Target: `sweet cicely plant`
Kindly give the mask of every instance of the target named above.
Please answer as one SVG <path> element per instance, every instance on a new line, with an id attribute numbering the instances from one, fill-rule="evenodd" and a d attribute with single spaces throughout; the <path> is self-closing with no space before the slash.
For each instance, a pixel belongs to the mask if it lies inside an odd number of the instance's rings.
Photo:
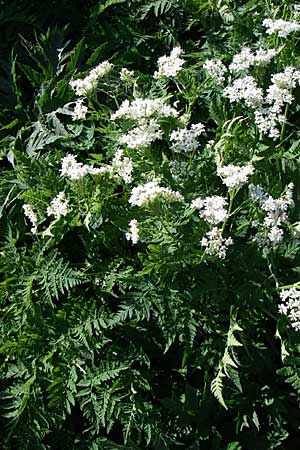
<path id="1" fill-rule="evenodd" d="M 8 450 L 57 449 L 229 449 L 258 449 L 291 449 L 300 423 L 298 407 L 300 391 L 300 321 L 299 106 L 300 94 L 299 5 L 289 4 L 282 8 L 259 1 L 233 5 L 229 2 L 209 2 L 196 14 L 217 14 L 223 20 L 220 32 L 207 30 L 202 43 L 177 38 L 165 54 L 157 52 L 155 65 L 143 65 L 134 51 L 137 62 L 127 66 L 118 53 L 101 59 L 99 48 L 81 68 L 78 47 L 68 53 L 60 46 L 55 75 L 38 87 L 33 112 L 37 115 L 5 143 L 8 161 L 1 178 L 2 220 L 1 261 L 1 400 L 4 448 Z M 130 25 L 150 14 L 163 15 L 176 10 L 188 18 L 194 2 L 154 2 L 140 6 Z M 47 35 L 40 46 L 30 48 L 35 59 L 52 34 Z M 36 81 L 39 75 L 20 64 L 24 74 Z M 102 4 L 100 13 L 114 4 L 118 1 Z"/>

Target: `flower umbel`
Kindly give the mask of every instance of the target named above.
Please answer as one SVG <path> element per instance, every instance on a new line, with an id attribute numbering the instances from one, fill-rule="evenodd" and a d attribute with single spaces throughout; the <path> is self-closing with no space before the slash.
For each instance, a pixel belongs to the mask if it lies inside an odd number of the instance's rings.
<path id="1" fill-rule="evenodd" d="M 137 98 L 131 102 L 128 100 L 124 100 L 119 109 L 111 116 L 111 120 L 115 120 L 120 118 L 129 119 L 136 121 L 153 117 L 177 117 L 178 113 L 175 109 L 165 103 L 165 101 L 161 98 L 154 99 L 142 98 Z"/>
<path id="2" fill-rule="evenodd" d="M 70 201 L 66 199 L 65 194 L 64 192 L 60 192 L 51 202 L 49 207 L 48 207 L 46 211 L 48 216 L 54 215 L 56 219 L 58 219 L 62 216 L 66 216 L 69 211 L 68 206 L 69 202 Z"/>
<path id="3" fill-rule="evenodd" d="M 188 152 L 195 150 L 199 147 L 199 143 L 197 139 L 205 130 L 204 124 L 199 123 L 197 124 L 192 124 L 190 129 L 180 129 L 172 131 L 170 138 L 172 142 L 171 148 L 175 153 Z"/>
<path id="4" fill-rule="evenodd" d="M 222 230 L 214 226 L 211 230 L 206 233 L 205 237 L 202 238 L 201 242 L 201 246 L 206 247 L 206 253 L 211 256 L 216 256 L 221 259 L 225 258 L 228 247 L 233 244 L 232 238 L 226 238 L 228 239 L 222 237 Z"/>
<path id="5" fill-rule="evenodd" d="M 266 32 L 268 34 L 273 34 L 277 32 L 279 37 L 287 38 L 289 34 L 293 32 L 298 31 L 300 30 L 300 24 L 297 23 L 293 21 L 293 22 L 286 21 L 282 19 L 273 20 L 269 18 L 268 19 L 264 19 L 263 24 L 267 29 Z"/>
<path id="6" fill-rule="evenodd" d="M 287 316 L 291 320 L 291 325 L 296 331 L 300 331 L 300 290 L 294 287 L 291 288 L 280 293 L 280 297 L 282 302 L 279 306 L 279 312 L 282 314 Z"/>
<path id="7" fill-rule="evenodd" d="M 184 61 L 181 57 L 180 59 L 179 56 L 182 52 L 182 50 L 180 47 L 176 47 L 171 51 L 170 56 L 163 56 L 158 59 L 158 69 L 159 70 L 154 73 L 154 78 L 167 77 L 175 77 L 181 70 L 184 63 Z"/>
<path id="8" fill-rule="evenodd" d="M 259 239 L 255 239 L 258 242 L 264 243 L 264 235 L 266 240 L 268 240 L 273 245 L 277 245 L 283 238 L 283 231 L 281 226 L 288 221 L 288 216 L 287 211 L 289 206 L 294 206 L 294 202 L 292 197 L 293 193 L 293 185 L 291 182 L 287 187 L 283 196 L 277 199 L 275 199 L 270 195 L 264 192 L 262 188 L 258 185 L 249 184 L 249 196 L 254 202 L 258 203 L 260 207 L 266 214 L 262 224 L 262 229 L 264 232 L 259 232 Z"/>
<path id="9" fill-rule="evenodd" d="M 143 120 L 139 126 L 132 129 L 125 135 L 122 135 L 119 139 L 119 143 L 127 145 L 128 148 L 148 147 L 152 142 L 162 137 L 163 133 L 156 119 L 151 119 L 147 120 Z"/>
<path id="10" fill-rule="evenodd" d="M 217 173 L 221 178 L 224 184 L 230 189 L 238 189 L 243 186 L 247 182 L 249 177 L 253 174 L 255 169 L 252 165 L 240 166 L 236 166 L 231 164 L 226 166 L 220 167 L 217 168 Z"/>
<path id="11" fill-rule="evenodd" d="M 38 219 L 36 214 L 33 209 L 32 205 L 28 204 L 24 204 L 23 207 L 24 211 L 24 215 L 28 218 L 32 225 L 31 231 L 34 235 L 36 233 L 37 229 L 37 223 Z"/>
<path id="12" fill-rule="evenodd" d="M 70 85 L 75 92 L 79 96 L 88 96 L 97 86 L 98 80 L 103 77 L 112 69 L 113 65 L 108 61 L 104 61 L 94 68 L 90 72 L 85 78 L 81 79 L 71 80 Z"/>
<path id="13" fill-rule="evenodd" d="M 228 216 L 226 209 L 224 208 L 227 204 L 227 200 L 223 197 L 219 196 L 210 196 L 212 197 L 201 198 L 199 197 L 193 200 L 191 204 L 191 208 L 195 208 L 195 209 L 199 210 L 199 214 L 201 218 L 202 218 L 206 221 L 211 224 L 217 224 L 224 221 Z"/>
<path id="14" fill-rule="evenodd" d="M 123 155 L 124 151 L 120 149 L 118 150 L 117 150 L 112 161 L 112 171 L 114 174 L 116 178 L 121 178 L 126 183 L 130 183 L 132 180 L 133 165 L 132 160 L 128 157 L 124 157 Z"/>
<path id="15" fill-rule="evenodd" d="M 131 198 L 130 196 L 129 201 L 133 206 L 146 206 L 153 201 L 158 197 L 161 197 L 168 202 L 179 202 L 183 201 L 183 196 L 179 192 L 171 190 L 170 188 L 161 187 L 158 183 L 158 180 L 154 180 L 142 185 L 132 188 Z"/>
<path id="16" fill-rule="evenodd" d="M 227 67 L 223 64 L 221 60 L 206 60 L 203 66 L 203 67 L 207 72 L 208 76 L 218 85 L 223 85 L 223 84 L 225 80 L 225 75 L 227 71 Z"/>
<path id="17" fill-rule="evenodd" d="M 129 223 L 129 230 L 126 234 L 126 239 L 132 241 L 132 244 L 137 244 L 139 240 L 139 231 L 138 222 L 136 219 L 132 219 Z"/>
<path id="18" fill-rule="evenodd" d="M 74 109 L 71 115 L 73 121 L 86 119 L 85 118 L 88 111 L 88 108 L 83 104 L 84 100 L 83 99 L 79 99 L 75 104 L 75 105 Z"/>

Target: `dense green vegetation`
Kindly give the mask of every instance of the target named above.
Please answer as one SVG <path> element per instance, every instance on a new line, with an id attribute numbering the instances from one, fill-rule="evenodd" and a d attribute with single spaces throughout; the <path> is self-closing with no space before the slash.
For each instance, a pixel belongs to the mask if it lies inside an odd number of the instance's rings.
<path id="1" fill-rule="evenodd" d="M 171 0 L 47 1 L 0 1 L 0 258 L 0 448 L 4 450 L 113 450 L 117 449 L 190 450 L 291 450 L 299 448 L 300 400 L 300 218 L 299 211 L 300 101 L 300 4 L 291 1 Z"/>

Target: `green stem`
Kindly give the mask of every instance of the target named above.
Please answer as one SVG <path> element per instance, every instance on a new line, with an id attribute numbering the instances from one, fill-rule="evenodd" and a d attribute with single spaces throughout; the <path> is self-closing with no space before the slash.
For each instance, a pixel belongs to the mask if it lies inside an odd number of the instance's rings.
<path id="1" fill-rule="evenodd" d="M 286 128 L 286 120 L 282 123 L 280 138 L 280 145 L 283 142 Z M 285 119 L 287 119 L 288 114 L 289 110 L 289 104 L 287 103 L 285 107 L 285 111 L 284 113 Z"/>
<path id="2" fill-rule="evenodd" d="M 272 277 L 275 282 L 276 286 L 276 290 L 278 288 L 279 284 L 278 280 L 274 272 L 273 271 L 272 267 L 272 263 L 268 258 L 267 260 L 268 264 L 268 268 L 270 272 L 271 277 Z"/>
<path id="3" fill-rule="evenodd" d="M 190 171 L 192 163 L 194 159 L 195 154 L 197 149 L 194 149 L 190 155 L 187 171 L 185 179 L 187 180 L 189 176 Z"/>
<path id="4" fill-rule="evenodd" d="M 296 283 L 295 283 L 287 285 L 281 286 L 277 286 L 275 290 L 277 291 L 289 289 L 294 287 L 295 288 L 300 288 L 300 282 Z"/>
<path id="5" fill-rule="evenodd" d="M 205 249 L 202 254 L 199 262 L 199 265 L 202 264 L 203 261 L 206 254 L 206 249 Z"/>
<path id="6" fill-rule="evenodd" d="M 228 217 L 230 216 L 232 210 L 234 198 L 235 198 L 236 192 L 235 190 L 231 190 L 233 191 L 229 191 L 229 199 L 230 197 L 229 204 L 228 212 Z M 228 218 L 227 218 L 226 218 L 223 223 L 222 230 L 222 234 L 223 234 L 227 221 Z"/>

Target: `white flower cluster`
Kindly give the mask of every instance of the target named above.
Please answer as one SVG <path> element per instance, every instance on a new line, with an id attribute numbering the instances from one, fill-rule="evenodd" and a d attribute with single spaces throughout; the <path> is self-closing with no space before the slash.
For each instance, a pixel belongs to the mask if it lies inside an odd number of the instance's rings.
<path id="1" fill-rule="evenodd" d="M 300 79 L 300 71 L 288 65 L 283 72 L 273 74 L 271 78 L 272 84 L 267 89 L 267 95 L 265 100 L 267 104 L 267 107 L 259 107 L 255 113 L 255 122 L 260 132 L 267 134 L 272 138 L 275 139 L 279 137 L 279 131 L 277 126 L 286 120 L 283 112 L 283 108 L 286 103 L 291 104 L 293 100 L 292 89 L 299 85 Z"/>
<path id="2" fill-rule="evenodd" d="M 225 258 L 228 247 L 234 243 L 231 237 L 226 239 L 222 237 L 222 230 L 214 226 L 210 231 L 207 232 L 205 237 L 203 237 L 201 241 L 201 245 L 206 248 L 206 253 L 211 256 L 216 256 L 221 259 Z"/>
<path id="3" fill-rule="evenodd" d="M 112 69 L 113 65 L 108 61 L 104 61 L 94 68 L 89 73 L 85 78 L 81 79 L 71 80 L 70 85 L 75 92 L 77 96 L 86 96 L 92 91 L 96 88 L 99 79 L 103 77 Z"/>
<path id="4" fill-rule="evenodd" d="M 242 70 L 247 69 L 253 64 L 253 56 L 251 49 L 247 47 L 246 47 L 241 50 L 241 52 L 235 55 L 234 56 L 232 62 L 229 66 L 229 70 L 232 72 L 237 72 Z"/>
<path id="5" fill-rule="evenodd" d="M 32 234 L 35 234 L 37 230 L 37 223 L 38 219 L 36 214 L 33 209 L 32 205 L 28 204 L 24 204 L 23 206 L 24 214 L 29 220 L 31 222 L 32 226 L 31 230 Z"/>
<path id="6" fill-rule="evenodd" d="M 300 30 L 300 24 L 297 23 L 293 21 L 293 22 L 286 21 L 282 19 L 273 20 L 269 18 L 268 19 L 264 19 L 263 24 L 267 29 L 266 28 L 266 33 L 272 35 L 270 34 L 278 33 L 278 36 L 285 38 L 287 38 L 289 34 L 293 32 L 298 31 Z"/>
<path id="7" fill-rule="evenodd" d="M 294 9 L 294 18 L 297 19 L 299 18 L 300 14 L 300 4 L 295 4 L 293 5 Z"/>
<path id="8" fill-rule="evenodd" d="M 258 203 L 260 207 L 266 214 L 262 224 L 263 228 L 267 235 L 268 240 L 274 245 L 278 244 L 283 238 L 283 231 L 281 226 L 288 221 L 287 209 L 294 206 L 294 202 L 292 198 L 293 192 L 293 183 L 290 183 L 287 187 L 285 194 L 282 197 L 275 199 L 270 195 L 264 192 L 264 190 L 258 185 L 249 184 L 249 196 L 254 202 Z M 260 238 L 263 236 L 260 232 Z"/>
<path id="9" fill-rule="evenodd" d="M 58 219 L 62 216 L 66 216 L 69 211 L 68 206 L 69 200 L 66 199 L 65 194 L 64 192 L 60 192 L 51 202 L 49 207 L 48 207 L 46 211 L 48 216 L 54 215 L 56 219 Z"/>
<path id="10" fill-rule="evenodd" d="M 182 54 L 182 50 L 180 47 L 176 47 L 171 51 L 170 56 L 164 55 L 158 59 L 158 70 L 154 74 L 154 78 L 167 77 L 175 77 L 181 70 L 184 63 L 183 59 L 178 57 Z"/>
<path id="11" fill-rule="evenodd" d="M 182 184 L 183 181 L 189 176 L 191 177 L 195 175 L 195 173 L 190 167 L 190 166 L 189 162 L 185 161 L 184 161 L 173 160 L 169 161 L 169 167 L 171 174 L 173 178 L 178 184 Z"/>
<path id="12" fill-rule="evenodd" d="M 240 166 L 236 166 L 231 164 L 229 165 L 217 168 L 217 175 L 222 178 L 222 182 L 230 189 L 238 189 L 248 182 L 248 178 L 253 174 L 255 169 L 252 165 Z"/>
<path id="13" fill-rule="evenodd" d="M 279 137 L 280 133 L 278 129 L 278 124 L 282 124 L 286 120 L 284 114 L 278 112 L 278 108 L 268 107 L 261 107 L 254 112 L 255 118 L 255 122 L 260 132 L 268 136 L 273 139 L 277 139 Z"/>
<path id="14" fill-rule="evenodd" d="M 115 177 L 120 178 L 126 183 L 130 183 L 132 180 L 133 164 L 131 158 L 123 156 L 124 151 L 120 149 L 118 150 L 117 150 L 112 161 L 112 173 L 113 173 Z"/>
<path id="15" fill-rule="evenodd" d="M 170 188 L 161 187 L 158 183 L 158 180 L 154 180 L 142 185 L 133 188 L 131 195 L 129 199 L 129 203 L 134 206 L 146 206 L 153 201 L 158 197 L 162 197 L 168 202 L 180 202 L 184 200 L 183 196 L 179 192 L 171 190 Z"/>
<path id="16" fill-rule="evenodd" d="M 256 80 L 251 76 L 244 76 L 246 77 L 236 79 L 231 86 L 227 86 L 224 90 L 224 95 L 228 97 L 231 103 L 241 100 L 245 100 L 246 105 L 249 107 L 255 108 L 261 105 L 263 101 L 263 90 L 258 86 Z"/>
<path id="17" fill-rule="evenodd" d="M 261 206 L 262 205 L 268 200 L 269 196 L 269 194 L 265 193 L 265 191 L 258 185 L 250 184 L 249 187 L 249 193 L 250 199 Z"/>
<path id="18" fill-rule="evenodd" d="M 274 49 L 261 49 L 257 50 L 254 56 L 254 60 L 253 64 L 255 65 L 262 66 L 269 64 L 273 58 L 277 55 L 277 51 Z"/>
<path id="19" fill-rule="evenodd" d="M 83 177 L 88 174 L 92 174 L 93 175 L 102 173 L 106 173 L 111 171 L 111 169 L 106 167 L 99 168 L 95 168 L 89 165 L 77 162 L 76 157 L 73 155 L 69 154 L 63 158 L 60 171 L 61 175 L 69 178 L 73 180 L 77 180 Z"/>
<path id="20" fill-rule="evenodd" d="M 268 88 L 266 97 L 264 98 L 262 89 L 257 84 L 255 80 L 252 76 L 246 76 L 236 79 L 231 86 L 227 86 L 224 90 L 224 95 L 228 97 L 231 103 L 237 101 L 244 100 L 247 106 L 254 109 L 255 122 L 260 132 L 266 134 L 276 140 L 279 136 L 278 124 L 284 123 L 286 119 L 283 112 L 283 108 L 286 103 L 291 104 L 293 100 L 293 96 L 291 92 L 293 88 L 300 84 L 300 71 L 288 65 L 283 72 L 273 74 L 271 78 L 272 82 Z"/>
<path id="21" fill-rule="evenodd" d="M 129 223 L 129 231 L 125 234 L 127 240 L 131 240 L 132 242 L 132 244 L 137 244 L 139 240 L 139 231 L 138 222 L 136 219 L 132 219 Z"/>
<path id="22" fill-rule="evenodd" d="M 126 145 L 130 148 L 146 147 L 156 140 L 162 137 L 163 133 L 156 119 L 152 119 L 146 120 L 143 119 L 140 123 L 140 125 L 130 130 L 127 134 L 123 135 L 119 138 L 119 142 Z"/>
<path id="23" fill-rule="evenodd" d="M 117 111 L 111 116 L 111 120 L 120 119 L 118 118 L 130 119 L 137 122 L 137 126 L 130 130 L 127 134 L 123 135 L 119 138 L 119 142 L 126 145 L 130 148 L 146 147 L 156 140 L 161 138 L 163 134 L 162 130 L 161 130 L 157 119 L 161 117 L 177 117 L 178 113 L 175 109 L 166 104 L 162 98 L 154 99 L 147 99 L 137 98 L 130 103 L 128 100 L 123 101 L 118 111 Z"/>
<path id="24" fill-rule="evenodd" d="M 128 157 L 123 157 L 123 150 L 118 149 L 116 152 L 112 161 L 111 165 L 105 166 L 106 167 L 95 168 L 91 166 L 86 164 L 78 163 L 74 155 L 69 154 L 62 159 L 62 165 L 60 171 L 61 175 L 69 178 L 73 180 L 77 180 L 89 174 L 93 175 L 102 174 L 109 174 L 122 179 L 126 183 L 130 183 L 132 180 L 133 165 L 132 160 Z"/>
<path id="25" fill-rule="evenodd" d="M 281 314 L 285 315 L 290 319 L 292 327 L 298 332 L 300 329 L 300 290 L 293 287 L 291 289 L 285 290 L 280 293 L 280 297 L 282 302 L 279 306 L 279 311 Z"/>
<path id="26" fill-rule="evenodd" d="M 85 119 L 86 115 L 88 111 L 88 108 L 83 104 L 84 100 L 82 99 L 80 99 L 76 101 L 74 109 L 71 114 L 72 119 L 73 121 Z"/>
<path id="27" fill-rule="evenodd" d="M 206 60 L 203 66 L 204 70 L 205 68 L 208 74 L 216 84 L 220 85 L 224 85 L 223 84 L 225 80 L 225 75 L 227 71 L 227 67 L 223 64 L 221 60 L 215 59 L 217 60 Z"/>
<path id="28" fill-rule="evenodd" d="M 260 49 L 255 52 L 257 53 L 252 53 L 251 49 L 247 47 L 244 47 L 239 54 L 234 55 L 232 62 L 229 66 L 229 70 L 232 72 L 238 72 L 243 70 L 248 69 L 252 66 L 257 65 L 259 66 L 268 64 L 271 60 L 277 54 L 276 50 L 272 49 Z"/>
<path id="29" fill-rule="evenodd" d="M 284 72 L 277 73 L 272 75 L 271 79 L 272 83 L 267 90 L 267 95 L 266 99 L 267 103 L 272 104 L 278 108 L 282 107 L 286 103 L 292 104 L 293 98 L 291 91 L 299 83 L 300 77 L 300 71 L 296 70 L 293 67 L 289 66 L 285 68 Z"/>
<path id="30" fill-rule="evenodd" d="M 129 70 L 126 68 L 122 68 L 120 72 L 120 77 L 121 81 L 126 82 L 132 81 L 134 77 L 134 71 Z"/>
<path id="31" fill-rule="evenodd" d="M 227 205 L 227 201 L 224 197 L 218 196 L 210 196 L 212 197 L 201 198 L 199 197 L 193 200 L 190 207 L 199 210 L 199 214 L 201 218 L 202 218 L 206 221 L 211 224 L 217 224 L 224 221 L 228 216 L 227 211 L 224 207 Z"/>
<path id="32" fill-rule="evenodd" d="M 185 128 L 183 129 L 173 130 L 170 136 L 170 140 L 173 141 L 171 148 L 175 153 L 188 152 L 195 150 L 199 147 L 199 143 L 197 139 L 205 130 L 204 124 L 199 123 L 197 124 L 192 124 L 190 129 Z"/>
<path id="33" fill-rule="evenodd" d="M 163 99 L 159 98 L 155 99 L 149 99 L 137 98 L 130 103 L 128 99 L 124 100 L 121 105 L 119 109 L 111 116 L 111 120 L 120 119 L 118 118 L 130 119 L 135 121 L 139 121 L 143 119 L 148 119 L 154 116 L 157 117 L 177 117 L 178 113 L 175 109 L 166 104 Z"/>

